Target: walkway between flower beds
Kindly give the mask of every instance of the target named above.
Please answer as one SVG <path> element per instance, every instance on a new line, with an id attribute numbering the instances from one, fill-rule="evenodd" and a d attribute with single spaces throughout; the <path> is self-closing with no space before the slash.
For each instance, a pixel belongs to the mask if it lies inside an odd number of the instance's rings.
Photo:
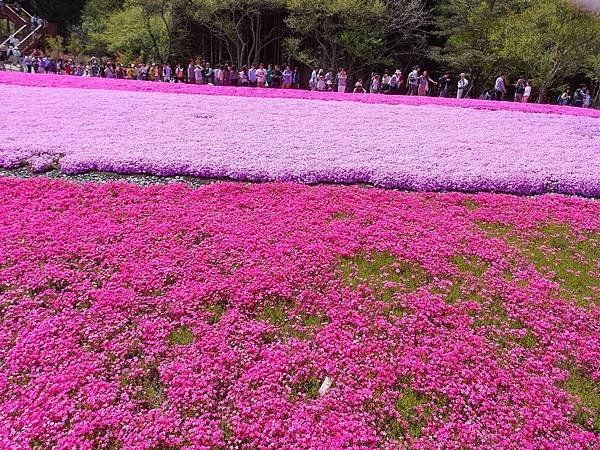
<path id="1" fill-rule="evenodd" d="M 487 101 L 475 99 L 464 99 L 429 97 L 423 97 L 400 95 L 343 94 L 335 92 L 314 92 L 303 90 L 263 89 L 240 87 L 220 87 L 189 84 L 173 84 L 121 79 L 110 79 L 42 74 L 6 73 L 0 72 L 0 84 L 27 86 L 88 89 L 100 89 L 141 92 L 158 92 L 176 94 L 203 95 L 226 95 L 259 98 L 275 98 L 357 102 L 361 103 L 420 106 L 429 105 L 466 108 L 495 111 L 500 110 L 536 113 L 580 116 L 600 118 L 600 110 L 543 104 Z"/>

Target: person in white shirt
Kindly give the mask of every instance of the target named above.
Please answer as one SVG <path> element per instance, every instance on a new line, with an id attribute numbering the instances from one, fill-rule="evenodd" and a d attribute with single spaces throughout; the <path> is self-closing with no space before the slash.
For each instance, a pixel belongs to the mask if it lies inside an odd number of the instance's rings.
<path id="1" fill-rule="evenodd" d="M 201 65 L 195 65 L 193 72 L 194 74 L 195 83 L 197 84 L 201 84 L 203 83 L 202 72 L 202 68 L 199 66 Z"/>
<path id="2" fill-rule="evenodd" d="M 374 94 L 378 94 L 380 90 L 380 84 L 381 82 L 380 77 L 378 74 L 374 74 L 372 78 L 370 86 L 369 93 Z"/>
<path id="3" fill-rule="evenodd" d="M 530 81 L 527 81 L 526 84 L 522 98 L 522 102 L 527 104 L 530 98 L 532 89 Z"/>
<path id="4" fill-rule="evenodd" d="M 317 89 L 318 79 L 318 68 L 315 67 L 311 74 L 311 76 L 309 80 L 309 86 L 311 91 L 315 91 Z"/>
<path id="5" fill-rule="evenodd" d="M 496 79 L 495 84 L 495 90 L 494 95 L 495 93 L 494 99 L 499 101 L 504 100 L 504 96 L 506 95 L 505 78 L 505 74 L 504 72 L 500 74 L 500 76 Z"/>
<path id="6" fill-rule="evenodd" d="M 419 66 L 415 66 L 413 70 L 409 73 L 408 77 L 409 95 L 418 95 L 418 91 L 420 72 L 420 68 Z"/>
<path id="7" fill-rule="evenodd" d="M 584 99 L 583 108 L 590 108 L 591 106 L 591 95 L 589 89 L 586 88 L 584 96 Z"/>
<path id="8" fill-rule="evenodd" d="M 256 79 L 257 87 L 262 88 L 264 88 L 266 80 L 267 72 L 264 68 L 264 65 L 261 63 L 256 71 Z"/>
<path id="9" fill-rule="evenodd" d="M 461 72 L 458 82 L 457 99 L 462 99 L 466 93 L 469 85 L 469 80 L 465 78 L 465 74 Z"/>
<path id="10" fill-rule="evenodd" d="M 33 69 L 32 67 L 33 63 L 33 59 L 31 55 L 26 55 L 23 59 L 23 65 L 25 66 L 24 68 L 27 73 L 33 73 Z"/>

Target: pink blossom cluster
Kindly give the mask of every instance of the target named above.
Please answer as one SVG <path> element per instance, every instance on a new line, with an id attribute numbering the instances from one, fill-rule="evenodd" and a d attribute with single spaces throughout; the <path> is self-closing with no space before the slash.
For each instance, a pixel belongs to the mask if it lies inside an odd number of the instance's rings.
<path id="1" fill-rule="evenodd" d="M 430 105 L 488 110 L 500 110 L 549 114 L 570 115 L 600 118 L 600 110 L 543 104 L 528 104 L 509 102 L 495 102 L 472 99 L 464 99 L 429 97 L 376 95 L 350 94 L 342 94 L 335 92 L 314 92 L 302 90 L 265 89 L 184 84 L 157 83 L 134 80 L 96 78 L 68 76 L 59 76 L 48 74 L 29 74 L 9 72 L 0 72 L 0 84 L 61 88 L 100 89 L 132 91 L 208 95 L 220 95 L 262 98 L 271 98 L 302 99 L 333 101 L 348 101 L 375 104 L 422 106 Z"/>
<path id="2" fill-rule="evenodd" d="M 600 119 L 589 116 L 525 113 L 506 109 L 492 110 L 442 106 L 431 104 L 417 106 L 402 102 L 395 104 L 231 96 L 221 95 L 180 95 L 169 93 L 36 87 L 0 84 L 4 116 L 23 118 L 13 122 L 0 142 L 0 167 L 12 167 L 27 164 L 39 172 L 55 166 L 70 174 L 96 170 L 123 173 L 145 173 L 157 175 L 189 175 L 201 177 L 261 181 L 298 181 L 308 183 L 366 183 L 387 187 L 426 191 L 454 190 L 467 191 L 488 191 L 527 194 L 554 192 L 592 196 L 600 196 Z M 78 80 L 74 77 L 22 77 L 26 80 Z M 90 84 L 114 81 L 88 80 Z"/>
<path id="3" fill-rule="evenodd" d="M 242 184 L 219 183 L 195 190 L 179 185 L 143 188 L 123 183 L 93 184 L 2 178 L 0 182 L 0 445 L 4 449 L 40 448 L 68 449 L 233 448 L 418 448 L 589 449 L 600 444 L 589 423 L 577 419 L 578 399 L 562 388 L 573 370 L 596 383 L 600 380 L 600 311 L 591 300 L 583 306 L 561 296 L 552 274 L 533 264 L 519 248 L 489 230 L 511 229 L 519 239 L 533 239 L 543 226 L 567 226 L 576 242 L 589 242 L 600 230 L 600 202 L 552 195 L 530 198 L 488 194 L 422 194 L 353 187 L 309 186 L 287 183 Z M 359 261 L 389 255 L 375 273 L 365 273 Z"/>

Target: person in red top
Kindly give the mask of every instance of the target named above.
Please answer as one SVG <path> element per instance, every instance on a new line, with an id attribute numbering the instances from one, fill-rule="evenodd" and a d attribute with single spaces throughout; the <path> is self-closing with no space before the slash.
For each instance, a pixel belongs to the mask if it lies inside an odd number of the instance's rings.
<path id="1" fill-rule="evenodd" d="M 65 65 L 64 69 L 65 75 L 71 75 L 73 74 L 73 70 L 71 61 L 68 61 Z"/>

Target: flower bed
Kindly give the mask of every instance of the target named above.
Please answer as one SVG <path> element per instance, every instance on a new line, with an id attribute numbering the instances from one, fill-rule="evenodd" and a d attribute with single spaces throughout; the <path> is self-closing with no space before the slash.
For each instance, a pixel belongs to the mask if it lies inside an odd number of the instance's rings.
<path id="1" fill-rule="evenodd" d="M 600 202 L 552 195 L 532 198 L 485 194 L 421 194 L 352 187 L 314 187 L 277 183 L 251 185 L 218 183 L 194 191 L 181 185 L 141 188 L 125 184 L 82 185 L 41 180 L 0 179 L 0 427 L 1 448 L 381 448 L 593 448 L 599 444 L 598 385 L 600 378 L 600 317 L 597 255 L 600 243 Z"/>
<path id="2" fill-rule="evenodd" d="M 20 118 L 12 122 L 0 144 L 0 166 L 9 168 L 28 163 L 35 170 L 42 171 L 54 165 L 71 174 L 94 170 L 124 173 L 145 173 L 159 175 L 190 175 L 202 177 L 260 181 L 276 180 L 315 183 L 369 183 L 380 186 L 416 190 L 494 191 L 524 194 L 555 192 L 593 196 L 600 196 L 600 121 L 595 117 L 525 113 L 505 110 L 491 111 L 430 105 L 384 104 L 214 95 L 179 95 L 170 93 L 31 87 L 0 84 L 4 116 Z M 109 83 L 113 80 L 86 80 L 90 83 Z M 65 77 L 43 78 L 54 80 L 72 80 Z"/>
<path id="3" fill-rule="evenodd" d="M 486 110 L 505 110 L 510 111 L 580 116 L 600 118 L 600 110 L 543 104 L 483 101 L 475 99 L 464 99 L 429 97 L 348 94 L 313 92 L 302 90 L 258 89 L 235 87 L 220 87 L 185 84 L 177 84 L 145 82 L 134 80 L 125 80 L 39 74 L 29 74 L 10 72 L 0 72 L 0 84 L 27 86 L 64 88 L 98 89 L 151 92 L 208 95 L 223 95 L 262 98 L 306 99 L 332 101 L 348 101 L 373 104 L 424 106 L 429 105 L 468 108 Z"/>

